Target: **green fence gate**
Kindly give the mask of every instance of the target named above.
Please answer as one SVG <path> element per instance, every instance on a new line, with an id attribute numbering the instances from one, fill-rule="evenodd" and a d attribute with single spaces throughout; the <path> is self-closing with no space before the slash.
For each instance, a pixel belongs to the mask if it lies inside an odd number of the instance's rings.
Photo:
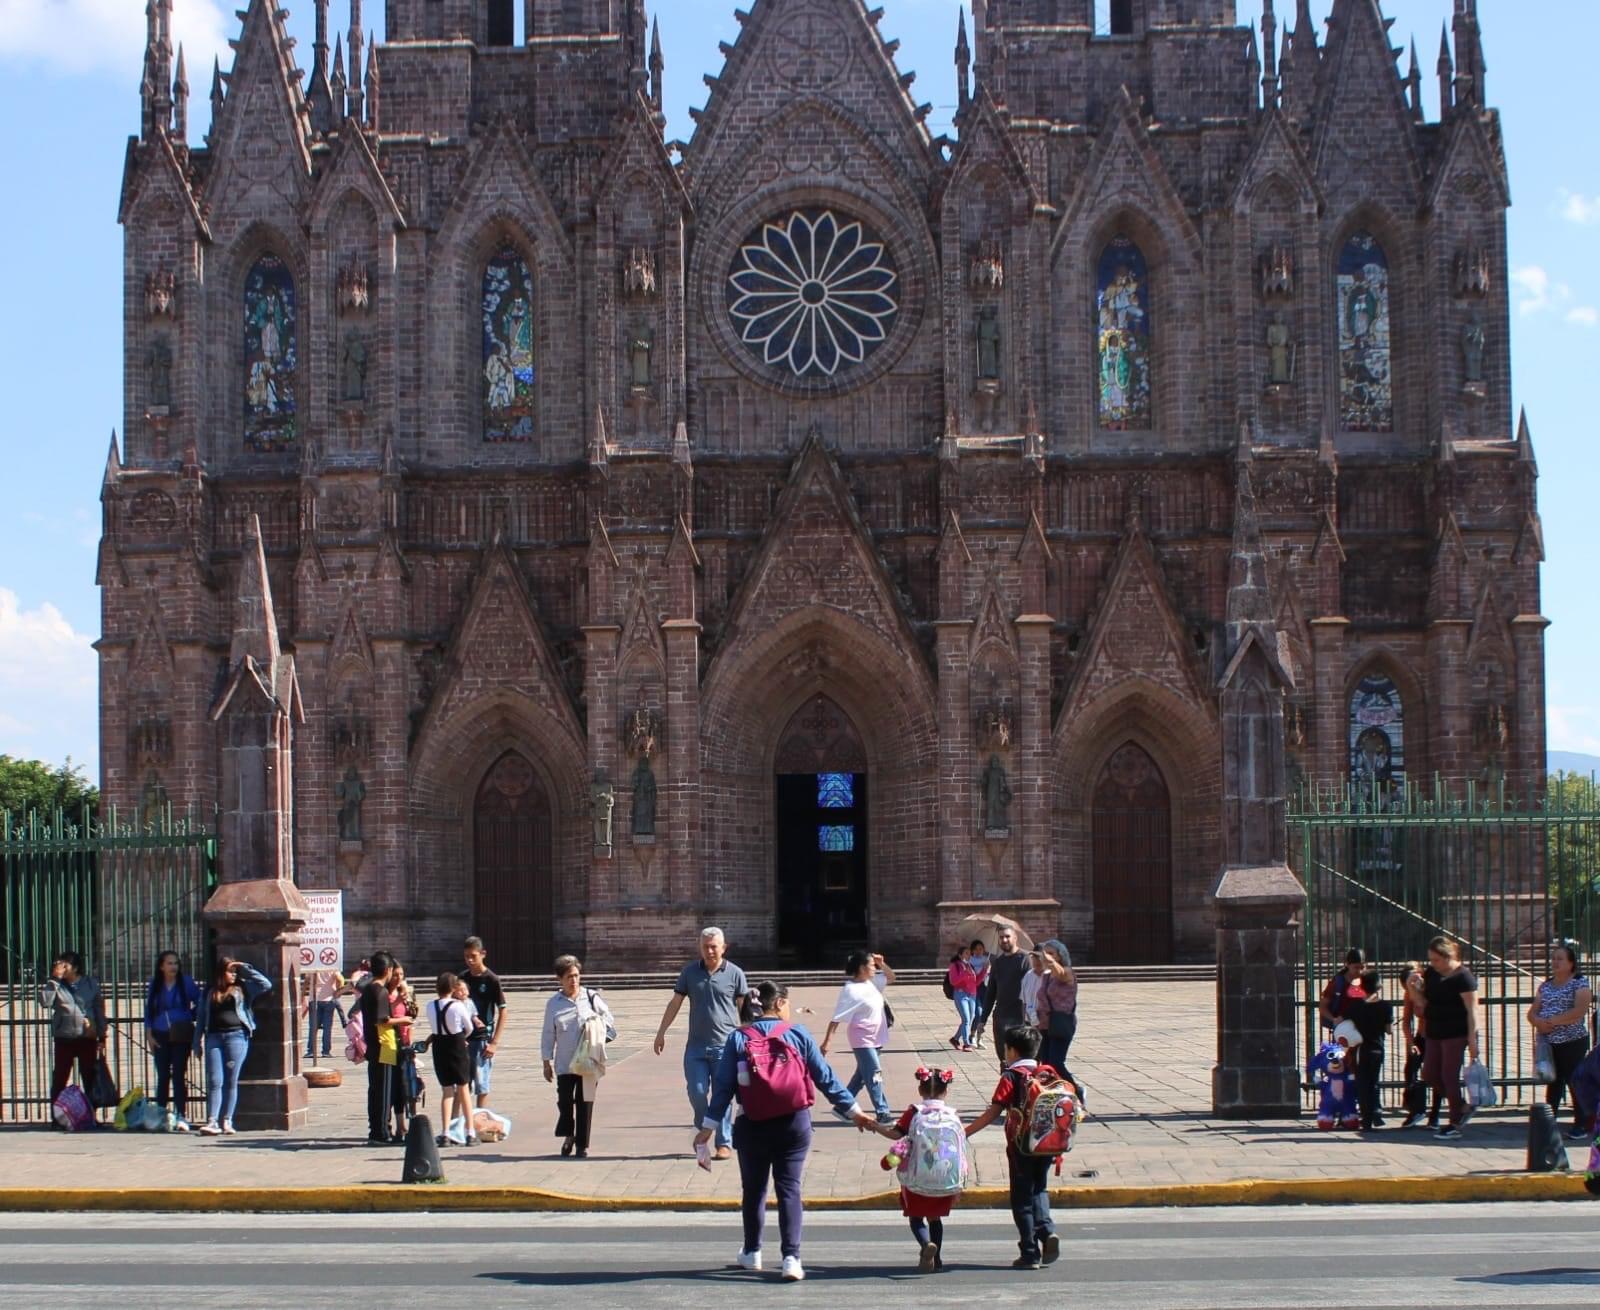
<path id="1" fill-rule="evenodd" d="M 83 954 L 88 972 L 102 983 L 111 1029 L 107 1053 L 121 1090 L 142 1085 L 153 1094 L 155 1073 L 143 1025 L 145 995 L 155 958 L 163 950 L 177 950 L 191 973 L 209 952 L 201 911 L 215 883 L 215 838 L 192 822 L 167 816 L 139 827 L 119 823 L 114 810 L 101 822 L 84 815 L 75 824 L 59 811 L 52 816 L 0 814 L 0 1114 L 6 1121 L 48 1120 L 53 1054 L 48 1012 L 37 996 L 56 952 L 71 949 Z M 204 1099 L 197 1065 L 190 1065 L 191 1102 Z"/>
<path id="2" fill-rule="evenodd" d="M 1322 1037 L 1317 1014 L 1322 985 L 1342 966 L 1347 949 L 1360 946 L 1380 969 L 1384 996 L 1396 1003 L 1397 1024 L 1386 1051 L 1385 1086 L 1402 1087 L 1405 1046 L 1398 1019 L 1402 998 L 1399 969 L 1407 961 L 1425 962 L 1428 942 L 1439 935 L 1454 939 L 1480 984 L 1480 1053 L 1507 1101 L 1528 1101 L 1541 1087 L 1532 1075 L 1534 1036 L 1523 1015 L 1548 971 L 1549 946 L 1559 938 L 1577 939 L 1586 963 L 1600 928 L 1600 809 L 1593 780 L 1561 776 L 1531 803 L 1518 804 L 1500 787 L 1461 786 L 1309 789 L 1296 798 L 1288 815 L 1290 860 L 1308 892 L 1304 933 L 1305 972 L 1300 1031 L 1302 1049 L 1308 1061 Z"/>

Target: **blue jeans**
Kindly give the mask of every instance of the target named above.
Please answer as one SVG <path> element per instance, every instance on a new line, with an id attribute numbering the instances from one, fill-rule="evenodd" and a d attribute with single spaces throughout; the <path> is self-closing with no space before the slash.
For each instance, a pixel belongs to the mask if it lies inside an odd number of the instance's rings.
<path id="1" fill-rule="evenodd" d="M 249 1035 L 242 1030 L 229 1030 L 217 1033 L 208 1033 L 203 1041 L 207 1082 L 207 1121 L 221 1125 L 232 1121 L 237 1100 L 239 1079 L 249 1046 Z"/>
<path id="2" fill-rule="evenodd" d="M 343 1013 L 339 1010 L 336 1000 L 331 999 L 324 1001 L 313 1001 L 308 1018 L 306 1056 L 314 1055 L 316 1033 L 321 1032 L 322 1057 L 331 1056 L 333 1020 L 336 1012 L 343 1023 Z"/>
<path id="3" fill-rule="evenodd" d="M 857 1070 L 845 1087 L 853 1099 L 863 1087 L 867 1088 L 876 1116 L 881 1120 L 892 1116 L 884 1087 L 884 1081 L 881 1068 L 881 1055 L 878 1047 L 851 1048 L 857 1064 Z"/>
<path id="4" fill-rule="evenodd" d="M 958 1026 L 953 1040 L 962 1045 L 970 1044 L 976 1027 L 978 1005 L 976 995 L 957 991 L 953 997 L 958 1019 Z"/>
<path id="5" fill-rule="evenodd" d="M 682 1060 L 688 1097 L 693 1112 L 695 1129 L 699 1131 L 709 1108 L 716 1070 L 721 1058 L 721 1047 L 707 1050 L 686 1049 Z M 732 1101 L 715 1131 L 714 1145 L 719 1148 L 732 1146 L 733 1103 Z"/>

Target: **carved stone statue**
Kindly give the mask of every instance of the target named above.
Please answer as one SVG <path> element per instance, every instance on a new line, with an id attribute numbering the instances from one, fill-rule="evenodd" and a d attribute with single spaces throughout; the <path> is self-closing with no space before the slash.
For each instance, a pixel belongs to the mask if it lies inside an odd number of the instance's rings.
<path id="1" fill-rule="evenodd" d="M 609 849 L 612 845 L 612 818 L 615 805 L 615 793 L 613 785 L 602 770 L 591 785 L 591 806 L 594 834 L 594 847 Z"/>
<path id="2" fill-rule="evenodd" d="M 172 355 L 170 346 L 164 337 L 157 337 L 151 347 L 149 358 L 149 388 L 150 406 L 157 408 L 168 408 L 171 403 L 171 387 Z"/>
<path id="3" fill-rule="evenodd" d="M 166 814 L 168 805 L 168 794 L 159 775 L 153 769 L 148 775 L 140 798 L 139 811 L 140 828 L 148 829 L 160 826 Z"/>
<path id="4" fill-rule="evenodd" d="M 992 754 L 980 779 L 984 797 L 984 827 L 987 832 L 1009 831 L 1009 806 L 1013 798 L 1013 794 L 1006 771 L 997 754 Z"/>
<path id="5" fill-rule="evenodd" d="M 1274 385 L 1288 384 L 1293 378 L 1294 358 L 1289 327 L 1280 320 L 1269 324 L 1267 330 L 1267 340 L 1269 356 L 1269 382 Z"/>
<path id="6" fill-rule="evenodd" d="M 652 360 L 654 333 L 650 327 L 640 327 L 629 335 L 628 350 L 630 386 L 635 390 L 647 390 L 652 384 Z"/>
<path id="7" fill-rule="evenodd" d="M 1462 345 L 1464 380 L 1470 384 L 1482 383 L 1484 379 L 1484 363 L 1486 332 L 1481 320 L 1474 319 L 1462 331 Z"/>
<path id="8" fill-rule="evenodd" d="M 340 399 L 346 402 L 361 402 L 365 400 L 365 381 L 368 365 L 367 349 L 361 337 L 353 333 L 345 336 L 340 357 Z"/>
<path id="9" fill-rule="evenodd" d="M 362 842 L 362 807 L 367 791 L 358 771 L 354 765 L 350 765 L 335 789 L 335 797 L 339 801 L 338 822 L 339 841 L 344 842 Z"/>
<path id="10" fill-rule="evenodd" d="M 1001 330 L 997 307 L 990 305 L 979 310 L 976 327 L 977 355 L 977 377 L 981 380 L 998 380 L 1001 375 Z"/>
<path id="11" fill-rule="evenodd" d="M 641 755 L 632 776 L 633 803 L 632 810 L 632 831 L 634 836 L 654 836 L 656 827 L 657 786 L 648 756 Z"/>

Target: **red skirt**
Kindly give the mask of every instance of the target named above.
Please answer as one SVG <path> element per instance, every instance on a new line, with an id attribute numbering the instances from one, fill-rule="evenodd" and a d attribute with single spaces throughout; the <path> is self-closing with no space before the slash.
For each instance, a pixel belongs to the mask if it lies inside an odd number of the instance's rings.
<path id="1" fill-rule="evenodd" d="M 913 1193 L 902 1187 L 901 1192 L 902 1215 L 912 1218 L 943 1218 L 949 1215 L 957 1198 L 953 1196 L 939 1197 L 928 1197 Z"/>

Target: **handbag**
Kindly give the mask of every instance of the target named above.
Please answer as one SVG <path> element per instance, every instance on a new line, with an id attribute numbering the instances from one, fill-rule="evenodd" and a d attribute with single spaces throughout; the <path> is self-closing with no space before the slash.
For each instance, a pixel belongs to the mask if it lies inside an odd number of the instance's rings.
<path id="1" fill-rule="evenodd" d="M 119 1105 L 121 1098 L 115 1079 L 104 1056 L 97 1058 L 93 1079 L 90 1086 L 86 1091 L 89 1102 L 95 1109 L 114 1109 Z"/>
<path id="2" fill-rule="evenodd" d="M 180 1021 L 170 1021 L 167 1031 L 169 1045 L 187 1048 L 192 1047 L 195 1034 L 195 1024 L 187 1019 Z"/>
<path id="3" fill-rule="evenodd" d="M 1540 1035 L 1535 1041 L 1533 1073 L 1534 1079 L 1545 1085 L 1555 1082 L 1556 1072 L 1551 1044 L 1546 1036 Z"/>
<path id="4" fill-rule="evenodd" d="M 896 1018 L 892 1007 L 886 999 L 884 1000 L 883 1011 L 886 1027 L 891 1030 L 895 1025 Z"/>

